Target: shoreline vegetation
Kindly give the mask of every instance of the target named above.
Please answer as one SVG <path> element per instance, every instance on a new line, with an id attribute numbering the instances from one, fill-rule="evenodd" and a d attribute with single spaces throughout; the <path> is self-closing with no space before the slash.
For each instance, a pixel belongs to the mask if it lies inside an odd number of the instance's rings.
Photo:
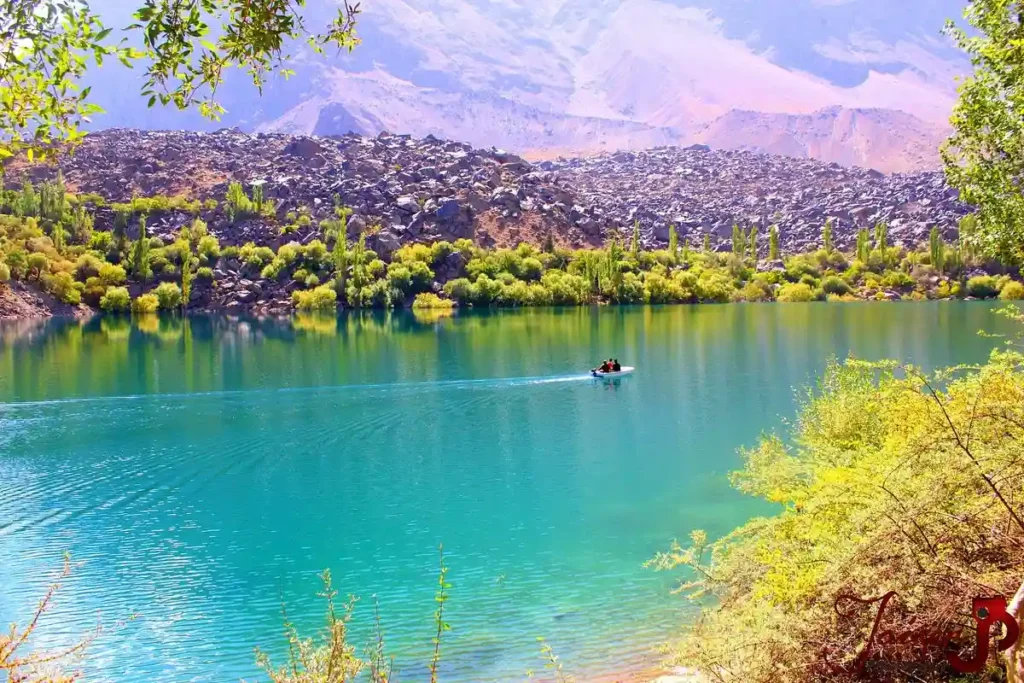
<path id="1" fill-rule="evenodd" d="M 1008 616 L 1019 623 L 1024 615 L 1024 426 L 1024 359 L 1018 339 L 993 352 L 985 365 L 949 367 L 930 374 L 896 362 L 833 361 L 816 386 L 806 390 L 788 435 L 767 434 L 752 448 L 741 450 L 745 466 L 729 476 L 736 489 L 776 505 L 776 514 L 753 519 L 719 540 L 710 540 L 702 530 L 693 531 L 686 545 L 676 542 L 646 563 L 653 570 L 683 570 L 678 590 L 700 608 L 700 617 L 669 647 L 670 661 L 696 669 L 708 681 L 848 680 L 941 681 L 1024 680 L 1024 644 L 1018 640 L 990 656 L 974 614 L 976 597 L 1003 596 Z M 952 656 L 969 662 L 976 652 L 987 654 L 969 676 L 951 668 Z M 1020 309 L 1010 306 L 1000 312 L 1024 324 Z"/>
<path id="2" fill-rule="evenodd" d="M 15 318 L 37 315 L 144 314 L 175 311 L 251 313 L 282 316 L 296 312 L 332 312 L 342 309 L 411 308 L 439 315 L 454 308 L 752 302 L 875 301 L 975 298 L 1023 299 L 1024 285 L 1012 276 L 1016 269 L 978 255 L 971 246 L 974 216 L 964 218 L 956 244 L 946 244 L 937 228 L 924 243 L 913 249 L 890 245 L 885 223 L 858 232 L 855 251 L 845 253 L 835 246 L 830 221 L 822 227 L 820 248 L 806 253 L 782 255 L 778 230 L 734 227 L 729 251 L 715 251 L 706 235 L 701 245 L 679 240 L 673 227 L 664 249 L 648 250 L 641 245 L 639 224 L 634 224 L 631 238 L 610 237 L 604 248 L 566 249 L 549 239 L 542 245 L 523 243 L 514 248 L 482 248 L 468 239 L 407 244 L 383 255 L 366 246 L 374 226 L 350 240 L 350 209 L 337 204 L 334 219 L 319 221 L 313 238 L 301 243 L 288 239 L 295 228 L 313 225 L 308 212 L 292 212 L 279 221 L 273 202 L 264 198 L 259 184 L 249 193 L 234 182 L 222 201 L 164 197 L 137 198 L 128 204 L 107 204 L 100 196 L 69 193 L 61 178 L 35 186 L 26 181 L 20 189 L 0 189 L 0 317 Z M 277 239 L 269 243 L 222 244 L 208 226 L 253 218 L 281 223 Z M 150 236 L 146 225 L 152 216 L 170 216 L 182 227 L 161 237 Z"/>

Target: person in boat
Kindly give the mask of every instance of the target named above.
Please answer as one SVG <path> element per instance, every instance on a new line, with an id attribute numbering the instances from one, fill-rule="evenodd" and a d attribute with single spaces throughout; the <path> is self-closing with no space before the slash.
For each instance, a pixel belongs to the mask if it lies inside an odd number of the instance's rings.
<path id="1" fill-rule="evenodd" d="M 613 362 L 612 369 L 613 372 L 620 372 L 622 368 L 618 360 L 614 358 Z"/>
<path id="2" fill-rule="evenodd" d="M 601 365 L 594 370 L 597 372 L 606 373 L 611 371 L 612 366 L 613 368 L 612 358 L 607 360 L 603 361 Z"/>

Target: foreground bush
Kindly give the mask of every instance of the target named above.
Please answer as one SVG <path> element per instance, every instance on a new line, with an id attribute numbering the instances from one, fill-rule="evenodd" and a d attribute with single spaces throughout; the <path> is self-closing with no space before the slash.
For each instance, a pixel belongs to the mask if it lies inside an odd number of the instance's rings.
<path id="1" fill-rule="evenodd" d="M 1019 619 L 1024 596 L 1024 380 L 1021 355 L 997 352 L 986 366 L 959 376 L 946 371 L 929 380 L 914 370 L 849 361 L 829 368 L 819 387 L 807 395 L 791 437 L 768 436 L 744 455 L 745 467 L 731 477 L 735 488 L 778 506 L 776 514 L 751 521 L 722 539 L 711 543 L 703 532 L 693 532 L 689 548 L 678 545 L 650 562 L 657 569 L 688 567 L 688 580 L 679 589 L 703 606 L 699 620 L 673 650 L 677 661 L 698 668 L 708 680 L 746 682 L 850 680 L 933 681 L 953 679 L 941 648 L 922 651 L 922 633 L 944 633 L 962 624 L 973 630 L 972 597 L 1006 595 L 1012 615 Z M 889 636 L 860 661 L 879 603 L 861 604 L 850 598 L 873 599 L 894 590 L 880 625 Z M 1024 673 L 1017 642 L 1000 661 L 1012 676 Z M 956 641 L 965 660 L 970 658 L 975 645 L 969 635 Z"/>

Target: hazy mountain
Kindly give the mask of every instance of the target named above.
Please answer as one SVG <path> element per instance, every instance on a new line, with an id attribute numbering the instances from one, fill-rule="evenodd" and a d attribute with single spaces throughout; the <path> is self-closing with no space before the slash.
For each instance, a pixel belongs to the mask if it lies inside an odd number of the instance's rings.
<path id="1" fill-rule="evenodd" d="M 360 29 L 364 42 L 353 54 L 318 60 L 299 53 L 298 76 L 287 82 L 275 82 L 261 100 L 240 77 L 223 89 L 229 112 L 222 124 L 254 129 L 326 133 L 391 131 L 462 139 L 477 145 L 507 147 L 538 155 L 704 141 L 712 145 L 803 155 L 895 171 L 933 166 L 955 95 L 955 76 L 966 71 L 967 63 L 939 33 L 945 18 L 958 17 L 964 3 L 949 0 L 679 0 L 365 0 Z M 95 93 L 111 112 L 100 125 L 148 127 L 211 127 L 193 114 L 147 109 L 131 87 L 137 77 L 122 72 L 97 78 Z M 330 16 L 331 2 L 313 2 L 309 20 Z M 124 4 L 107 0 L 113 13 L 124 17 Z"/>

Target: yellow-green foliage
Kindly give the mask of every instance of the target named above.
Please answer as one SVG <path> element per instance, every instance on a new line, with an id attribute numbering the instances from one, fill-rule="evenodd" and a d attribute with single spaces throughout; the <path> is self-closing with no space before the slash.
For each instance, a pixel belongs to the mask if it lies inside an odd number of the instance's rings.
<path id="1" fill-rule="evenodd" d="M 422 293 L 417 295 L 413 303 L 413 309 L 450 309 L 454 307 L 454 302 L 448 299 L 443 299 L 432 293 Z"/>
<path id="2" fill-rule="evenodd" d="M 98 269 L 97 275 L 104 285 L 111 286 L 121 285 L 126 281 L 127 275 L 124 266 L 104 263 Z M 76 263 L 76 269 L 78 268 Z"/>
<path id="3" fill-rule="evenodd" d="M 105 311 L 111 313 L 121 313 L 129 311 L 131 300 L 128 290 L 124 287 L 112 287 L 107 290 L 100 300 L 100 308 Z"/>
<path id="4" fill-rule="evenodd" d="M 333 288 L 328 285 L 322 285 L 310 290 L 298 290 L 293 293 L 293 302 L 298 310 L 305 311 L 335 311 L 337 304 L 337 294 Z"/>
<path id="5" fill-rule="evenodd" d="M 1011 280 L 1005 284 L 999 294 L 999 298 L 1005 300 L 1024 300 L 1024 285 L 1017 281 Z"/>
<path id="6" fill-rule="evenodd" d="M 76 296 L 95 307 L 109 286 L 182 278 L 183 284 L 194 270 L 199 281 L 209 282 L 220 260 L 243 262 L 242 276 L 282 282 L 292 279 L 308 290 L 330 281 L 346 305 L 362 308 L 402 306 L 417 294 L 437 291 L 439 285 L 462 307 L 667 303 L 713 303 L 733 301 L 804 300 L 855 296 L 861 299 L 879 298 L 877 290 L 897 290 L 903 298 L 942 298 L 959 295 L 956 284 L 936 278 L 944 274 L 924 264 L 935 259 L 929 252 L 890 246 L 884 224 L 875 229 L 873 250 L 866 231 L 861 233 L 857 260 L 833 248 L 787 256 L 783 272 L 757 273 L 757 255 L 750 250 L 758 236 L 737 230 L 738 253 L 695 252 L 688 248 L 651 251 L 630 248 L 613 238 L 603 248 L 565 249 L 548 240 L 543 251 L 529 243 L 510 248 L 485 249 L 466 239 L 400 246 L 387 262 L 360 242 L 350 245 L 340 238 L 349 215 L 337 205 L 339 220 L 322 221 L 320 228 L 331 247 L 316 238 L 304 245 L 293 241 L 278 248 L 252 242 L 222 247 L 198 214 L 168 246 L 160 238 L 130 239 L 135 229 L 145 236 L 146 216 L 168 211 L 196 213 L 219 208 L 213 199 L 204 204 L 182 197 L 138 197 L 128 204 L 113 204 L 113 213 L 94 214 L 100 198 L 68 195 L 57 182 L 36 188 L 30 185 L 0 194 L 0 259 L 12 279 L 32 282 L 72 302 Z M 257 183 L 248 194 L 239 183 L 231 183 L 223 208 L 229 220 L 248 218 L 274 223 L 277 210 Z M 1008 278 L 983 277 L 968 284 L 971 296 L 997 296 Z M 945 273 L 959 275 L 968 261 L 961 246 L 947 249 Z M 288 213 L 285 220 L 297 230 L 312 225 L 308 208 Z M 184 256 L 191 253 L 197 257 L 189 273 L 180 273 Z M 61 212 L 61 196 L 67 208 L 55 230 L 54 217 Z M 97 220 L 113 222 L 96 231 L 90 226 Z M 75 283 L 56 277 L 61 272 L 72 273 Z M 777 228 L 771 229 L 768 240 L 778 242 Z"/>
<path id="7" fill-rule="evenodd" d="M 163 282 L 154 289 L 153 293 L 158 301 L 161 310 L 170 311 L 176 310 L 181 306 L 182 298 L 182 292 L 180 288 L 176 283 L 168 282 Z"/>
<path id="8" fill-rule="evenodd" d="M 160 300 L 155 294 L 147 293 L 136 298 L 132 303 L 131 308 L 133 313 L 143 315 L 156 313 L 160 306 Z"/>
<path id="9" fill-rule="evenodd" d="M 1024 552 L 1024 375 L 1019 354 L 997 352 L 981 370 L 942 372 L 928 380 L 914 370 L 854 361 L 830 366 L 818 387 L 805 396 L 791 437 L 768 436 L 744 454 L 744 468 L 732 475 L 732 485 L 775 506 L 767 517 L 755 519 L 714 543 L 701 532 L 693 532 L 689 548 L 677 544 L 650 562 L 657 569 L 688 567 L 681 589 L 705 609 L 673 651 L 677 661 L 699 669 L 708 680 L 762 683 L 844 680 L 832 667 L 853 666 L 879 607 L 858 605 L 840 597 L 874 598 L 895 590 L 883 626 L 897 641 L 876 650 L 878 672 L 913 671 L 876 680 L 950 681 L 942 656 L 922 659 L 913 630 L 945 630 L 954 624 L 969 623 L 973 596 L 1022 592 Z"/>
<path id="10" fill-rule="evenodd" d="M 970 278 L 967 282 L 967 295 L 978 298 L 990 298 L 999 294 L 999 286 L 995 277 L 989 276 L 978 276 Z"/>
<path id="11" fill-rule="evenodd" d="M 781 286 L 776 294 L 777 301 L 787 303 L 809 302 L 814 300 L 815 296 L 814 292 L 810 286 L 804 283 L 788 283 Z"/>

